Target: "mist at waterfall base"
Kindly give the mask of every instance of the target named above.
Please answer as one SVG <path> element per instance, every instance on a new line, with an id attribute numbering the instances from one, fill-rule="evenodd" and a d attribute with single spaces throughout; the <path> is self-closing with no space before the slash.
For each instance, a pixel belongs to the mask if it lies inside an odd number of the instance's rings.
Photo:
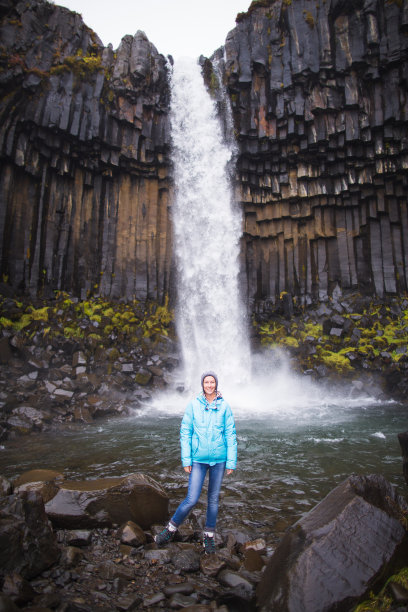
<path id="1" fill-rule="evenodd" d="M 352 473 L 364 474 L 381 473 L 404 494 L 405 488 L 397 434 L 407 429 L 406 407 L 393 402 L 378 401 L 376 391 L 348 383 L 340 387 L 318 384 L 306 376 L 293 374 L 285 352 L 268 349 L 252 355 L 245 329 L 247 324 L 238 293 L 240 216 L 232 202 L 228 180 L 228 165 L 234 153 L 225 141 L 212 103 L 202 84 L 198 68 L 188 64 L 173 75 L 173 90 L 181 99 L 173 98 L 173 136 L 180 164 L 176 169 L 178 192 L 175 214 L 179 275 L 178 331 L 181 336 L 185 369 L 174 373 L 173 383 L 144 403 L 134 403 L 132 415 L 89 424 L 73 423 L 62 430 L 9 440 L 0 446 L 0 473 L 11 479 L 28 469 L 43 468 L 60 470 L 68 480 L 126 475 L 133 472 L 146 473 L 161 483 L 169 494 L 172 511 L 185 495 L 187 479 L 180 462 L 179 432 L 181 417 L 189 400 L 200 392 L 200 373 L 209 367 L 219 373 L 220 389 L 235 414 L 238 443 L 238 466 L 233 475 L 225 478 L 222 490 L 218 526 L 220 533 L 230 527 L 243 529 L 250 537 L 265 537 L 272 548 L 287 528 L 315 505 L 333 488 Z M 199 522 L 205 518 L 205 499 L 204 495 L 194 511 Z M 205 112 L 205 126 L 194 113 Z M 204 263 L 194 256 L 201 252 L 205 254 Z"/>

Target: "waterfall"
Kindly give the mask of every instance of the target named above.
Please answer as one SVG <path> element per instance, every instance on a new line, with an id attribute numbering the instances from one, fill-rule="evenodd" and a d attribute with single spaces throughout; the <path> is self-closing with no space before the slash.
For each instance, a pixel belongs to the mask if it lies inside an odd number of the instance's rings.
<path id="1" fill-rule="evenodd" d="M 176 197 L 173 212 L 177 274 L 177 327 L 183 355 L 186 385 L 196 388 L 200 373 L 208 369 L 216 370 L 222 380 L 241 381 L 249 376 L 250 353 L 243 306 L 240 301 L 239 288 L 239 244 L 242 232 L 242 215 L 239 206 L 233 202 L 231 185 L 228 176 L 228 165 L 233 155 L 233 145 L 225 142 L 215 105 L 205 87 L 199 66 L 194 60 L 184 59 L 176 62 L 172 70 L 171 127 Z"/>

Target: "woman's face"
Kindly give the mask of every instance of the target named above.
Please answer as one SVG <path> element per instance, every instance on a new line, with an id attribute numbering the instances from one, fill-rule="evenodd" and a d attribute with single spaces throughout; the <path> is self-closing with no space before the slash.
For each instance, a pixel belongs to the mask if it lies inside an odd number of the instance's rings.
<path id="1" fill-rule="evenodd" d="M 203 383 L 203 388 L 206 395 L 211 395 L 215 392 L 216 386 L 216 382 L 213 376 L 208 376 L 204 378 Z"/>

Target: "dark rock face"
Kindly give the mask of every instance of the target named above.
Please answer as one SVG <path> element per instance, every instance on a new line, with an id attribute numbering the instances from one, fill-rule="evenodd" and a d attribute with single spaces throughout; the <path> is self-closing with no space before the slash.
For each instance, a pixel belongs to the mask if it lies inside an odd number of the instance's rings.
<path id="1" fill-rule="evenodd" d="M 95 33 L 85 26 L 78 14 L 40 0 L 10 4 L 0 12 L 0 160 L 0 270 L 14 287 L 35 293 L 49 289 L 65 289 L 84 296 L 89 292 L 115 297 L 159 298 L 168 290 L 170 234 L 167 209 L 168 191 L 167 169 L 168 129 L 168 92 L 166 61 L 140 30 L 135 36 L 125 36 L 115 54 L 111 47 L 104 48 Z"/>
<path id="2" fill-rule="evenodd" d="M 396 495 L 392 487 L 382 476 L 372 475 L 368 476 L 351 476 L 334 490 L 310 512 L 290 529 L 277 548 L 266 568 L 257 590 L 259 609 L 265 610 L 300 612 L 336 610 L 350 610 L 367 591 L 371 589 L 382 572 L 391 569 L 397 557 L 401 556 L 406 564 L 408 557 L 406 532 L 399 519 L 407 509 L 406 501 Z"/>
<path id="3" fill-rule="evenodd" d="M 304 301 L 311 297 L 325 299 L 337 286 L 344 291 L 353 288 L 380 296 L 408 290 L 407 192 L 408 180 L 406 160 L 408 40 L 406 34 L 408 15 L 406 3 L 377 0 L 329 0 L 312 4 L 305 0 L 253 2 L 248 13 L 238 16 L 237 27 L 229 33 L 225 46 L 226 57 L 224 72 L 231 100 L 240 149 L 237 190 L 245 212 L 245 255 L 249 299 L 257 302 L 258 309 L 265 309 L 284 290 Z"/>
<path id="4" fill-rule="evenodd" d="M 226 38 L 225 58 L 220 61 L 231 102 L 239 148 L 236 193 L 245 217 L 242 260 L 245 271 L 244 289 L 252 310 L 268 313 L 284 291 L 303 303 L 353 289 L 380 297 L 408 290 L 407 187 L 407 88 L 408 8 L 398 0 L 328 0 L 312 4 L 307 0 L 264 0 L 252 3 L 248 12 L 238 16 L 237 25 Z M 169 153 L 169 91 L 166 62 L 142 32 L 124 37 L 117 52 L 103 47 L 97 36 L 84 25 L 79 15 L 41 0 L 16 3 L 2 0 L 0 16 L 0 271 L 15 289 L 46 295 L 59 288 L 83 297 L 90 293 L 117 298 L 160 299 L 172 289 L 172 236 L 169 212 L 173 197 Z M 6 359 L 7 346 L 0 348 L 0 359 Z M 209 75 L 212 67 L 206 61 L 205 72 Z"/>
<path id="5" fill-rule="evenodd" d="M 30 579 L 38 575 L 57 561 L 60 554 L 56 539 L 44 510 L 44 503 L 42 497 L 37 492 L 28 492 L 0 498 L 0 567 L 3 576 L 9 572 L 16 572 L 24 578 Z"/>

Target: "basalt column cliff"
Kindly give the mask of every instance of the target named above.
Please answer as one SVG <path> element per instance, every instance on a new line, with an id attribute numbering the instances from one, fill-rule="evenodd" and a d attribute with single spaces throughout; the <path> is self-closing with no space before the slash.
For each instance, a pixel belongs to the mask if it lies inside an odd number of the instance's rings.
<path id="1" fill-rule="evenodd" d="M 166 62 L 142 32 L 123 38 L 117 52 L 103 46 L 97 36 L 85 25 L 78 14 L 40 0 L 17 2 L 1 2 L 0 40 L 1 44 L 0 95 L 0 240 L 1 274 L 15 287 L 33 294 L 53 290 L 67 290 L 83 297 L 90 293 L 119 298 L 160 298 L 168 291 L 171 255 L 171 239 L 168 216 L 168 111 L 169 97 Z"/>
<path id="2" fill-rule="evenodd" d="M 245 213 L 245 254 L 249 300 L 256 300 L 258 310 L 265 310 L 283 290 L 303 300 L 328 297 L 338 286 L 342 291 L 357 288 L 361 291 L 382 296 L 407 290 L 408 278 L 408 92 L 408 2 L 401 0 L 260 0 L 252 3 L 248 13 L 238 15 L 236 28 L 228 35 L 225 47 L 225 78 L 231 98 L 239 147 L 237 199 L 243 202 Z"/>
<path id="3" fill-rule="evenodd" d="M 408 291 L 408 2 L 404 0 L 255 0 L 227 37 L 224 49 L 215 53 L 230 98 L 239 153 L 237 162 L 236 201 L 244 210 L 243 267 L 245 271 L 243 288 L 252 310 L 268 313 L 282 292 L 292 293 L 301 303 L 352 290 L 383 296 Z M 105 47 L 76 14 L 41 0 L 17 2 L 0 0 L 0 273 L 16 288 L 33 293 L 62 289 L 84 296 L 91 293 L 113 297 L 162 299 L 171 290 L 172 246 L 170 214 L 172 199 L 169 123 L 170 96 L 166 61 L 142 32 L 124 37 L 117 52 Z M 207 59 L 203 65 L 210 91 L 217 90 L 218 73 Z"/>

